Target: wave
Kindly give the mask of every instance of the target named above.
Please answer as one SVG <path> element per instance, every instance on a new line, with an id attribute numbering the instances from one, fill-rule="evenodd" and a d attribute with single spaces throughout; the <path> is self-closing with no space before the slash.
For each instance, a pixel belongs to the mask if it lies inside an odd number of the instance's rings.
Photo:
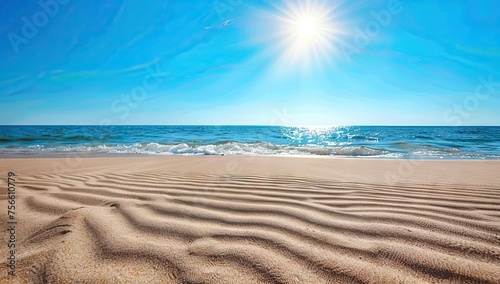
<path id="1" fill-rule="evenodd" d="M 246 143 L 238 142 L 231 142 L 208 144 L 207 145 L 180 143 L 174 144 L 164 144 L 160 143 L 144 142 L 145 143 L 123 144 L 91 144 L 69 145 L 50 146 L 44 145 L 35 145 L 24 147 L 8 147 L 0 148 L 0 153 L 7 154 L 26 154 L 72 152 L 84 152 L 118 154 L 172 155 L 260 155 L 273 156 L 278 155 L 283 156 L 329 156 L 352 157 L 409 158 L 421 157 L 432 158 L 489 158 L 498 159 L 500 156 L 491 156 L 464 153 L 456 149 L 442 149 L 428 146 L 420 147 L 412 147 L 403 143 L 397 143 L 400 149 L 394 150 L 355 145 L 333 146 L 307 145 L 297 146 L 277 144 L 265 142 Z"/>
<path id="2" fill-rule="evenodd" d="M 390 154 L 390 151 L 371 148 L 362 146 L 328 147 L 312 145 L 300 146 L 281 145 L 264 142 L 250 143 L 230 142 L 205 145 L 189 145 L 185 143 L 173 144 L 147 143 L 137 143 L 129 145 L 122 144 L 116 145 L 75 145 L 53 146 L 43 146 L 37 145 L 25 147 L 12 147 L 0 149 L 0 152 L 7 152 L 12 153 L 17 151 L 20 152 L 95 152 L 125 154 L 175 155 L 313 155 L 326 156 L 330 155 L 351 156 L 377 156 Z"/>
<path id="3" fill-rule="evenodd" d="M 252 126 L 37 126 L 0 126 L 0 153 L 22 153 L 35 154 L 39 152 L 66 152 L 131 153 L 161 155 L 293 155 L 407 158 L 417 157 L 434 158 L 453 158 L 498 159 L 500 155 L 500 127 L 351 127 L 304 127 Z"/>

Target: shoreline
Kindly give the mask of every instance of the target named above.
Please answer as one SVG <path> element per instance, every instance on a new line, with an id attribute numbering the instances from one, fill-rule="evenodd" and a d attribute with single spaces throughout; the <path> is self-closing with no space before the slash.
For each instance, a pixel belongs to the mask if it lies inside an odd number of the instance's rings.
<path id="1" fill-rule="evenodd" d="M 0 153 L 0 159 L 19 159 L 32 158 L 36 159 L 57 158 L 65 158 L 66 156 L 86 158 L 131 158 L 140 157 L 144 158 L 167 157 L 202 157 L 206 156 L 213 157 L 219 156 L 228 157 L 263 157 L 270 158 L 274 157 L 281 158 L 290 158 L 335 159 L 383 160 L 392 160 L 433 161 L 500 161 L 500 157 L 492 158 L 483 157 L 479 158 L 468 158 L 450 156 L 446 157 L 414 157 L 408 158 L 372 156 L 361 156 L 339 155 L 295 155 L 291 154 L 273 155 L 266 155 L 262 154 L 250 155 L 237 154 L 233 155 L 229 154 L 214 154 L 210 155 L 206 154 L 156 154 L 134 153 L 116 153 L 94 152 L 50 152 L 48 153 Z"/>

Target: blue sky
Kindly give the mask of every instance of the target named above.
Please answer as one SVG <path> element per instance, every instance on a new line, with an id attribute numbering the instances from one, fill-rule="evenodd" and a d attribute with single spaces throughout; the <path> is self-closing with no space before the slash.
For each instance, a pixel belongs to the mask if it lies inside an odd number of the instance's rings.
<path id="1" fill-rule="evenodd" d="M 495 0 L 449 1 L 421 0 L 328 1 L 204 0 L 188 1 L 174 0 L 152 1 L 43 0 L 38 1 L 2 1 L 0 32 L 0 124 L 170 124 L 311 125 L 500 125 L 500 2 Z"/>

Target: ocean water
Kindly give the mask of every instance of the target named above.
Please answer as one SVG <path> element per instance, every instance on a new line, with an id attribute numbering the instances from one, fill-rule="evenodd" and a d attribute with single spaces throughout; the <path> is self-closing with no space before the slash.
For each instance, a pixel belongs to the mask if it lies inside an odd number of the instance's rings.
<path id="1" fill-rule="evenodd" d="M 451 127 L 365 126 L 330 127 L 239 126 L 0 126 L 0 154 L 29 155 L 44 153 L 83 152 L 110 154 L 184 155 L 272 155 L 393 158 L 460 159 L 500 159 L 500 127 Z"/>

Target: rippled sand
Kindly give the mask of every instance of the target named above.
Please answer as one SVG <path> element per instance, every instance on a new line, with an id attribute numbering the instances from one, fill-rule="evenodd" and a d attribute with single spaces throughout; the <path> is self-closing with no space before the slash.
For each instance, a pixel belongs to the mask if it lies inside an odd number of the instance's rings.
<path id="1" fill-rule="evenodd" d="M 17 227 L 17 271 L 15 278 L 7 275 L 6 261 L 8 233 L 2 233 L 0 283 L 27 283 L 411 283 L 500 283 L 500 161 L 419 161 L 262 157 L 178 157 L 0 159 L 2 188 L 7 188 L 6 172 L 11 171 L 16 173 Z M 6 223 L 7 192 L 2 190 L 0 222 Z"/>

